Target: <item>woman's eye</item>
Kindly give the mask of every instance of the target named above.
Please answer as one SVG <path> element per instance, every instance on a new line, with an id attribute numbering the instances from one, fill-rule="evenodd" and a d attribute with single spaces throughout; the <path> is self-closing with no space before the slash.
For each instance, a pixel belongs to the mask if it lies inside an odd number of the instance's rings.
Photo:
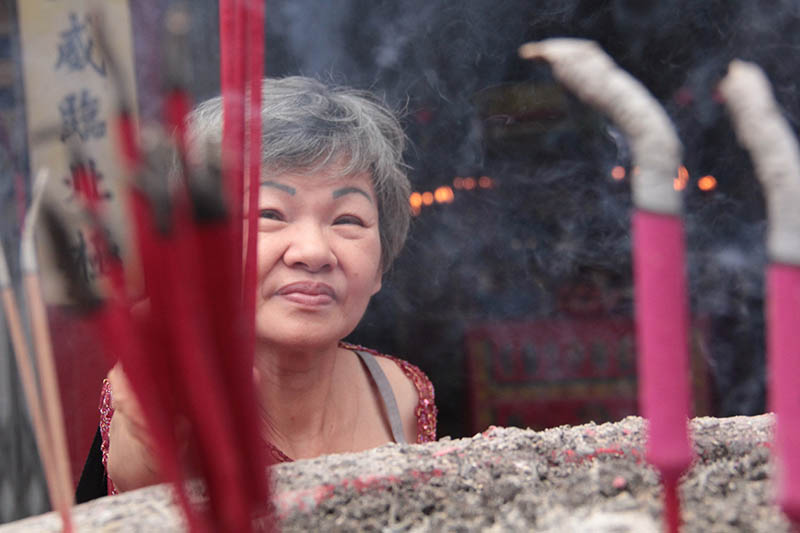
<path id="1" fill-rule="evenodd" d="M 261 209 L 259 212 L 259 218 L 271 220 L 275 220 L 282 221 L 283 217 L 279 211 L 272 209 Z"/>
<path id="2" fill-rule="evenodd" d="M 362 226 L 364 225 L 363 221 L 359 218 L 355 216 L 349 215 L 344 215 L 336 218 L 334 222 L 335 225 L 355 225 Z"/>

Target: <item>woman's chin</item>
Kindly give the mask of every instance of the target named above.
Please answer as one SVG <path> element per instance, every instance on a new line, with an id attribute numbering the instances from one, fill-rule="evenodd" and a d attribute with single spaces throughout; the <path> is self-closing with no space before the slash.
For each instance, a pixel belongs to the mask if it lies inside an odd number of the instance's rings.
<path id="1" fill-rule="evenodd" d="M 340 339 L 339 335 L 331 336 L 331 329 L 319 330 L 315 328 L 301 328 L 286 330 L 278 332 L 273 330 L 266 332 L 256 328 L 256 339 L 259 344 L 280 349 L 284 347 L 288 350 L 292 351 L 303 350 L 315 350 L 327 348 L 336 345 Z"/>
<path id="2" fill-rule="evenodd" d="M 339 313 L 311 314 L 287 312 L 283 309 L 272 309 L 265 306 L 256 314 L 255 328 L 256 340 L 260 345 L 293 351 L 313 350 L 325 349 L 334 346 L 353 331 L 357 325 L 362 313 Z"/>

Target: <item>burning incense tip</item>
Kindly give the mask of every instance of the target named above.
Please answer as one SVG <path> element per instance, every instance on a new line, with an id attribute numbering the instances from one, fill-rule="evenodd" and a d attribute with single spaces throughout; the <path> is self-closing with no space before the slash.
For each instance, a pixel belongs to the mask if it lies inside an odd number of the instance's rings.
<path id="1" fill-rule="evenodd" d="M 735 59 L 730 65 L 728 74 L 721 81 L 719 88 L 732 119 L 738 140 L 743 147 L 749 151 L 758 177 L 765 191 L 767 203 L 769 225 L 767 241 L 767 249 L 772 260 L 800 266 L 800 163 L 800 148 L 791 127 L 783 116 L 773 96 L 769 81 L 759 66 Z"/>
<path id="2" fill-rule="evenodd" d="M 616 65 L 610 57 L 594 42 L 580 39 L 560 38 L 524 44 L 519 49 L 519 56 L 525 59 L 544 59 L 550 63 L 555 77 L 583 101 L 607 115 L 625 134 L 631 144 L 635 164 L 640 170 L 632 180 L 634 202 L 638 207 L 647 211 L 664 214 L 679 214 L 681 209 L 681 195 L 673 186 L 673 179 L 681 163 L 682 147 L 669 118 L 658 102 L 642 84 Z"/>

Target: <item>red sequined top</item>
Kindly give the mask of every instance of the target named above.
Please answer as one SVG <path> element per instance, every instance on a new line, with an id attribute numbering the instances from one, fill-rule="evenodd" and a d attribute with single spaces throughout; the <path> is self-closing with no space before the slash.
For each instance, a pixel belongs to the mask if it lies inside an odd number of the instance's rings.
<path id="1" fill-rule="evenodd" d="M 360 350 L 368 352 L 374 356 L 386 358 L 394 362 L 414 385 L 418 394 L 418 403 L 415 409 L 417 421 L 417 443 L 431 442 L 436 439 L 437 410 L 433 385 L 424 373 L 416 366 L 401 359 L 360 346 L 342 342 L 339 346 L 351 350 Z M 109 430 L 114 411 L 112 407 L 112 391 L 108 380 L 104 380 L 102 388 L 99 408 L 100 414 L 100 429 L 102 440 L 101 448 L 103 467 L 107 468 L 107 461 L 109 445 Z M 269 442 L 265 442 L 266 450 L 270 457 L 271 463 L 288 462 L 294 461 Z M 116 494 L 117 491 L 110 477 L 108 478 L 109 494 Z"/>

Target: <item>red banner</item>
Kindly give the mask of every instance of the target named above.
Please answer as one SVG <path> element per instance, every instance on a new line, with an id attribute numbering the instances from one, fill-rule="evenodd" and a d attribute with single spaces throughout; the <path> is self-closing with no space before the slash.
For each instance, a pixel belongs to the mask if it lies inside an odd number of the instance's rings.
<path id="1" fill-rule="evenodd" d="M 571 318 L 516 322 L 498 322 L 475 324 L 468 329 L 465 338 L 468 369 L 472 431 L 481 431 L 491 424 L 542 429 L 559 425 L 610 421 L 637 414 L 637 390 L 634 323 L 630 318 Z M 694 408 L 697 415 L 708 414 L 710 404 L 706 358 L 707 320 L 697 320 L 692 331 L 692 377 L 695 402 Z"/>

